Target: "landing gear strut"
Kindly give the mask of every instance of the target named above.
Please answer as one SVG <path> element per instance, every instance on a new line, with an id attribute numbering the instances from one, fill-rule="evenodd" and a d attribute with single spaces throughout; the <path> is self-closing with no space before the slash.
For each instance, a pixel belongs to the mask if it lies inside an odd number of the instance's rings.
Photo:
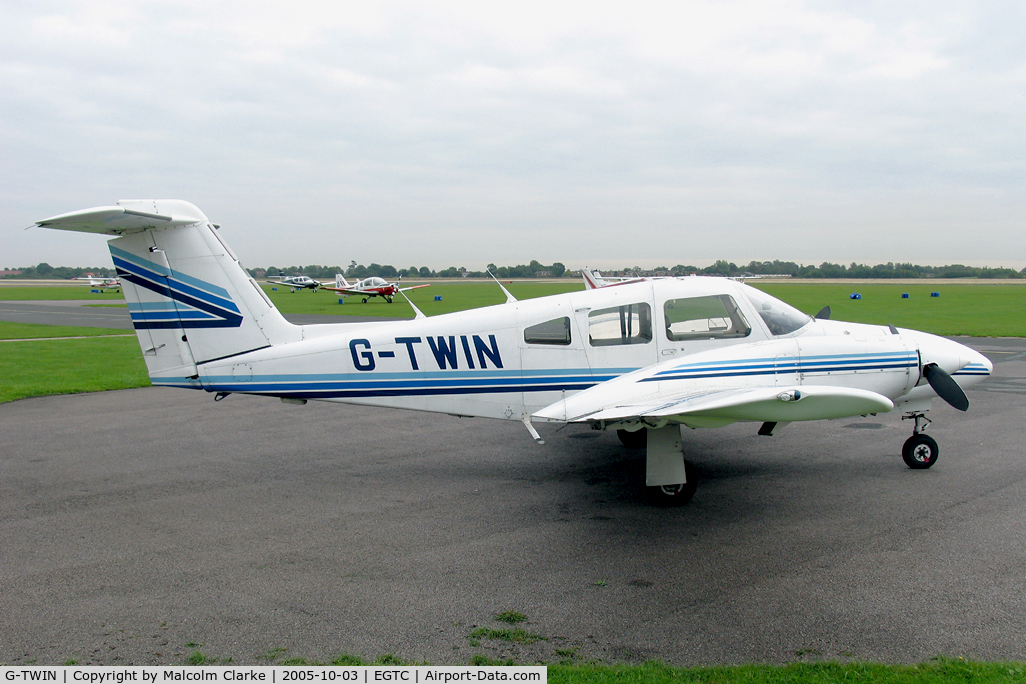
<path id="1" fill-rule="evenodd" d="M 697 479 L 692 466 L 683 457 L 680 427 L 676 425 L 668 425 L 657 429 L 649 428 L 626 434 L 632 437 L 639 434 L 646 436 L 646 483 L 650 498 L 655 504 L 663 506 L 679 506 L 687 503 L 694 496 L 697 486 Z"/>
<path id="2" fill-rule="evenodd" d="M 924 430 L 931 421 L 923 414 L 917 412 L 902 417 L 902 419 L 911 419 L 915 421 L 914 433 L 904 444 L 902 450 L 902 457 L 907 466 L 912 469 L 927 469 L 936 463 L 939 453 L 937 442 L 931 437 L 925 434 Z"/>

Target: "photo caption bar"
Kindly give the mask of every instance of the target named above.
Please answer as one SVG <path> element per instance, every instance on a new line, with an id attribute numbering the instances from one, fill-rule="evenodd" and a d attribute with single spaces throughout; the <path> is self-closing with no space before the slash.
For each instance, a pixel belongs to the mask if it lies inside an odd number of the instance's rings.
<path id="1" fill-rule="evenodd" d="M 16 684 L 53 682 L 57 684 L 154 684 L 180 682 L 244 683 L 269 684 L 293 683 L 300 684 L 372 684 L 384 682 L 398 684 L 447 684 L 483 682 L 522 682 L 530 684 L 547 684 L 547 670 L 544 666 L 176 666 L 0 666 L 2 681 Z"/>

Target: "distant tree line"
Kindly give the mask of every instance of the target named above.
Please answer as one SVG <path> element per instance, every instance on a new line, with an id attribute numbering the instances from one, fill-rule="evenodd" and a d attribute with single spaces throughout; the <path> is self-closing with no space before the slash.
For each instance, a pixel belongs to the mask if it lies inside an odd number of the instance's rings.
<path id="1" fill-rule="evenodd" d="M 848 266 L 826 262 L 816 266 L 797 265 L 793 262 L 769 261 L 760 262 L 754 261 L 740 268 L 731 263 L 719 261 L 711 268 L 725 269 L 730 271 L 729 276 L 747 272 L 755 275 L 784 274 L 802 278 L 877 278 L 881 279 L 900 278 L 974 278 L 997 279 L 1020 278 L 1026 277 L 1026 269 L 1019 271 L 1007 268 L 974 267 L 957 264 L 936 267 L 890 262 L 873 266 L 853 262 Z"/>
<path id="2" fill-rule="evenodd" d="M 328 280 L 333 279 L 337 273 L 343 273 L 347 279 L 361 279 L 374 276 L 390 279 L 402 277 L 419 278 L 456 278 L 460 277 L 483 278 L 487 277 L 487 271 L 475 271 L 455 266 L 436 271 L 426 267 L 411 267 L 398 269 L 391 265 L 381 265 L 373 262 L 368 266 L 357 264 L 354 260 L 348 267 L 312 265 L 307 266 L 275 267 L 247 269 L 255 277 L 264 277 L 305 275 L 315 279 Z M 566 267 L 559 262 L 546 266 L 533 259 L 528 265 L 507 266 L 498 267 L 493 263 L 486 268 L 498 278 L 561 277 L 567 273 Z"/>
<path id="3" fill-rule="evenodd" d="M 85 268 L 71 267 L 54 267 L 44 262 L 34 266 L 15 268 L 0 268 L 0 272 L 5 271 L 15 272 L 2 277 L 6 278 L 27 279 L 68 279 L 80 277 L 90 274 L 100 277 L 112 277 L 116 275 L 115 270 L 109 267 L 89 267 Z"/>
<path id="4" fill-rule="evenodd" d="M 849 266 L 827 262 L 815 266 L 786 261 L 753 261 L 741 266 L 722 259 L 707 267 L 679 264 L 671 268 L 663 266 L 652 269 L 642 269 L 638 266 L 611 270 L 600 269 L 603 275 L 618 276 L 643 275 L 719 275 L 735 277 L 747 275 L 785 275 L 798 278 L 855 278 L 878 279 L 903 278 L 958 278 L 1017 279 L 1026 277 L 1026 269 L 1019 271 L 1008 268 L 975 267 L 956 264 L 935 267 L 893 262 L 872 266 L 852 262 Z M 424 266 L 398 269 L 391 265 L 372 264 L 365 266 L 352 261 L 348 267 L 314 265 L 247 269 L 250 275 L 258 278 L 283 275 L 304 275 L 321 280 L 333 280 L 336 273 L 343 273 L 348 280 L 376 276 L 388 279 L 406 278 L 485 278 L 488 270 L 498 278 L 578 277 L 578 271 L 568 271 L 560 261 L 546 266 L 533 259 L 528 265 L 497 266 L 493 263 L 488 264 L 487 271 L 474 271 L 454 266 L 436 271 Z M 37 265 L 19 268 L 0 268 L 0 272 L 11 271 L 2 278 L 32 279 L 70 279 L 88 275 L 110 277 L 116 275 L 114 269 L 107 267 L 54 267 L 44 262 Z"/>
<path id="5" fill-rule="evenodd" d="M 749 275 L 783 275 L 798 278 L 852 278 L 867 279 L 962 278 L 1013 279 L 1026 278 L 1026 269 L 1019 271 L 1007 268 L 974 267 L 957 264 L 936 267 L 890 262 L 873 266 L 853 262 L 848 266 L 826 262 L 819 265 L 800 265 L 796 263 L 776 260 L 772 261 L 754 261 L 742 266 L 719 259 L 712 265 L 702 268 L 691 265 L 677 265 L 671 268 L 663 266 L 648 270 L 635 267 L 616 270 L 601 270 L 603 275 L 617 276 L 632 275 L 668 275 L 677 276 L 695 274 L 737 277 Z"/>

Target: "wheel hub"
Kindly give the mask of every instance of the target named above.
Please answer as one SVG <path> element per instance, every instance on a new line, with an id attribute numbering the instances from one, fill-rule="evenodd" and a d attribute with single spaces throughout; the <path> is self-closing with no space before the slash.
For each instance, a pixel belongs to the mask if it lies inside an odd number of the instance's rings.
<path id="1" fill-rule="evenodd" d="M 924 463 L 929 461 L 932 455 L 932 451 L 928 445 L 922 444 L 915 447 L 912 452 L 913 457 L 918 461 Z"/>

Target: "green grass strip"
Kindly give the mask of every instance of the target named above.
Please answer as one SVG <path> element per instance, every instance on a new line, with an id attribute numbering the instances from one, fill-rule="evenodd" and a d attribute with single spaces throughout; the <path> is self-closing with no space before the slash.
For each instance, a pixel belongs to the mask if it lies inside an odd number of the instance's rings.
<path id="1" fill-rule="evenodd" d="M 947 336 L 964 335 L 979 337 L 1024 337 L 1026 333 L 1026 286 L 1004 285 L 890 284 L 837 284 L 765 283 L 753 282 L 752 285 L 812 315 L 828 304 L 831 308 L 831 319 L 880 325 L 892 325 Z M 862 294 L 861 300 L 849 299 L 852 292 Z M 910 294 L 908 300 L 901 297 L 902 293 Z M 932 292 L 938 292 L 940 297 L 930 297 Z"/>
<path id="2" fill-rule="evenodd" d="M 942 335 L 998 336 L 1026 337 L 1026 285 L 970 284 L 931 283 L 927 281 L 913 284 L 748 282 L 814 316 L 825 305 L 831 306 L 832 319 L 885 326 L 889 324 Z M 391 305 L 380 298 L 372 298 L 364 305 L 358 297 L 349 297 L 340 306 L 337 294 L 322 290 L 316 293 L 306 290 L 292 293 L 285 287 L 262 283 L 262 287 L 281 312 L 288 314 L 308 314 L 355 315 L 412 318 L 415 313 L 400 296 Z M 506 298 L 494 282 L 450 282 L 432 282 L 430 287 L 408 291 L 412 301 L 429 316 L 503 303 Z M 124 304 L 121 293 L 92 294 L 87 287 L 52 287 L 0 287 L 0 299 L 91 300 L 100 304 Z M 578 278 L 559 282 L 515 282 L 505 285 L 520 300 L 584 289 Z M 851 292 L 862 293 L 862 300 L 850 300 Z M 909 299 L 901 299 L 901 293 L 909 293 Z M 940 297 L 930 297 L 931 292 L 940 292 Z"/>
<path id="3" fill-rule="evenodd" d="M 1014 682 L 1020 683 L 1026 680 L 1026 663 L 984 663 L 955 659 L 937 659 L 917 665 L 890 665 L 863 663 L 794 663 L 782 666 L 768 665 L 749 665 L 722 667 L 677 668 L 654 662 L 637 665 L 548 665 L 548 681 L 552 684 L 815 684 L 849 684 L 856 682 L 879 684 L 938 684 L 967 683 L 980 684 Z"/>
<path id="4" fill-rule="evenodd" d="M 0 385 L 0 403 L 37 396 L 100 391 L 150 386 L 149 379 L 137 339 L 133 337 L 107 337 L 15 342 L 4 342 L 0 354 L 0 377 L 5 378 Z M 54 327 L 63 334 L 68 328 Z"/>
<path id="5" fill-rule="evenodd" d="M 128 330 L 70 326 L 57 326 L 42 324 L 32 324 L 0 321 L 0 340 L 27 339 L 88 336 L 131 335 L 135 337 L 134 331 Z"/>
<path id="6" fill-rule="evenodd" d="M 380 297 L 372 297 L 364 304 L 360 296 L 344 297 L 344 304 L 337 303 L 340 297 L 337 293 L 324 290 L 315 293 L 311 290 L 292 292 L 286 287 L 265 284 L 260 285 L 278 309 L 284 313 L 376 316 L 402 318 L 414 318 L 414 311 L 400 294 L 390 304 Z M 434 282 L 428 287 L 405 292 L 412 302 L 429 317 L 437 315 L 504 303 L 506 299 L 498 285 L 493 282 Z M 561 293 L 583 290 L 583 282 L 579 279 L 565 282 L 549 283 L 516 282 L 504 285 L 518 300 L 522 300 Z M 410 280 L 409 285 L 420 284 L 424 282 Z"/>
<path id="7" fill-rule="evenodd" d="M 93 293 L 88 285 L 52 286 L 22 286 L 0 285 L 0 301 L 71 300 L 124 301 L 123 293 L 110 291 L 99 293 Z"/>

